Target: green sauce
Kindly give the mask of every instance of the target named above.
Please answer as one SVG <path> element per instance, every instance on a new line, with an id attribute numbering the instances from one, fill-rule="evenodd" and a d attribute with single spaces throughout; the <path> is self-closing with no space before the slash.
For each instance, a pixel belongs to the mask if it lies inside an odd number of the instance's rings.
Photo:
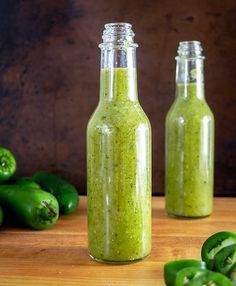
<path id="1" fill-rule="evenodd" d="M 101 261 L 119 263 L 129 262 L 143 258 L 151 252 L 151 131 L 149 122 L 137 99 L 136 80 L 136 69 L 115 68 L 110 70 L 106 69 L 101 70 L 100 92 L 101 96 L 99 105 L 90 120 L 87 131 L 87 156 L 88 206 L 88 226 L 89 252 L 92 257 Z"/>
<path id="2" fill-rule="evenodd" d="M 168 214 L 177 216 L 192 217 L 203 217 L 209 215 L 212 211 L 213 183 L 214 137 L 214 120 L 212 112 L 204 99 L 203 86 L 199 89 L 195 83 L 189 83 L 186 88 L 181 83 L 177 87 L 178 96 L 167 115 L 166 122 L 166 209 Z"/>

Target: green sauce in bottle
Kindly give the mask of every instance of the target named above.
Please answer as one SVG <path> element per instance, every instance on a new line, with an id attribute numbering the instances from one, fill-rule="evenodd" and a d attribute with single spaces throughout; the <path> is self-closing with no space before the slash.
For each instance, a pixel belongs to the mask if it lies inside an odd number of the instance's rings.
<path id="1" fill-rule="evenodd" d="M 176 98 L 167 115 L 166 120 L 166 167 L 165 182 L 166 210 L 169 215 L 184 217 L 203 217 L 211 214 L 213 205 L 213 180 L 214 158 L 214 117 L 205 99 L 204 94 L 203 62 L 202 49 L 199 42 L 181 42 L 178 50 L 176 78 Z"/>
<path id="2" fill-rule="evenodd" d="M 136 65 L 135 52 L 137 45 L 133 43 L 133 34 L 130 24 L 105 24 L 104 41 L 100 46 L 102 50 L 101 61 L 100 98 L 98 106 L 89 122 L 87 130 L 87 159 L 88 223 L 88 246 L 90 256 L 98 261 L 110 263 L 127 263 L 147 257 L 151 250 L 151 130 L 149 121 L 138 101 L 137 92 Z"/>

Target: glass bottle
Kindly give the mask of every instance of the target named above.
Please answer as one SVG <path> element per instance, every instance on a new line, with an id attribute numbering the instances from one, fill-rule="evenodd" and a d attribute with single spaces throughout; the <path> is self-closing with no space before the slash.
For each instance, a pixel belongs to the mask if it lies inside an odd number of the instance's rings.
<path id="1" fill-rule="evenodd" d="M 178 50 L 176 73 L 176 98 L 167 115 L 166 120 L 166 146 L 165 151 L 166 163 L 165 182 L 166 210 L 169 215 L 184 217 L 202 217 L 210 215 L 212 211 L 213 201 L 213 178 L 214 156 L 214 117 L 205 99 L 204 92 L 204 83 L 203 64 L 204 58 L 202 51 L 201 43 L 196 41 L 180 42 Z"/>
<path id="2" fill-rule="evenodd" d="M 151 248 L 151 129 L 149 121 L 138 101 L 136 67 L 136 45 L 133 40 L 134 36 L 131 25 L 126 23 L 112 23 L 106 24 L 103 34 L 103 42 L 99 46 L 101 50 L 100 97 L 99 103 L 88 124 L 87 133 L 87 185 L 88 207 L 88 247 L 90 256 L 97 261 L 111 263 L 127 263 L 141 259 L 149 255 Z"/>

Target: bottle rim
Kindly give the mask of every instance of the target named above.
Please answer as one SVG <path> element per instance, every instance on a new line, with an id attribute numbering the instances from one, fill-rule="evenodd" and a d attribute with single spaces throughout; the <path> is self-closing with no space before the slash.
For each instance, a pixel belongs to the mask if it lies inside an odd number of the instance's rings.
<path id="1" fill-rule="evenodd" d="M 125 50 L 128 48 L 137 48 L 138 46 L 134 41 L 133 39 L 135 35 L 135 34 L 132 29 L 132 25 L 130 23 L 122 22 L 114 22 L 112 23 L 108 23 L 104 25 L 105 29 L 104 29 L 102 37 L 103 41 L 100 45 L 99 43 L 99 48 L 104 49 L 113 49 L 113 48 Z"/>
<path id="2" fill-rule="evenodd" d="M 206 57 L 202 55 L 203 49 L 200 41 L 194 40 L 190 40 L 192 41 L 183 41 L 179 42 L 178 50 L 177 51 L 178 55 L 174 58 L 177 60 L 184 60 L 182 59 L 189 61 L 199 59 L 204 60 L 205 58 Z"/>
<path id="3" fill-rule="evenodd" d="M 110 22 L 112 23 L 107 23 L 104 25 L 105 29 L 112 27 L 126 27 L 131 29 L 132 28 L 132 24 L 125 22 Z"/>

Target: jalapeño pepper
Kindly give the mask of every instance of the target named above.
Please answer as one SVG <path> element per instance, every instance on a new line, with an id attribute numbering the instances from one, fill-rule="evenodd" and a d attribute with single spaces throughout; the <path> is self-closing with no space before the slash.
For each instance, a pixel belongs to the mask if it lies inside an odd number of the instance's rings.
<path id="1" fill-rule="evenodd" d="M 193 267 L 188 267 L 181 269 L 177 274 L 175 281 L 175 283 L 171 285 L 178 286 L 190 285 L 189 284 L 190 282 L 197 277 L 203 274 L 206 274 L 208 270 L 204 269 L 205 268 Z"/>
<path id="2" fill-rule="evenodd" d="M 26 177 L 22 177 L 24 178 L 21 178 L 15 181 L 14 184 L 19 185 L 21 186 L 30 188 L 35 189 L 41 189 L 39 185 L 40 184 L 38 184 L 30 178 Z"/>
<path id="3" fill-rule="evenodd" d="M 205 262 L 197 260 L 189 259 L 184 259 L 186 260 L 181 260 L 171 261 L 165 264 L 164 267 L 164 276 L 165 282 L 167 286 L 174 286 L 175 280 L 178 273 L 178 272 L 184 268 L 189 267 L 194 268 L 192 267 L 199 269 L 199 271 L 202 269 L 206 269 L 206 265 Z"/>
<path id="4" fill-rule="evenodd" d="M 25 225 L 34 229 L 45 229 L 50 227 L 55 224 L 58 218 L 59 209 L 57 200 L 54 196 L 42 190 L 38 189 L 34 189 L 17 185 L 0 185 L 0 201 L 4 211 L 6 210 L 8 215 L 8 219 L 14 221 L 19 221 Z"/>
<path id="5" fill-rule="evenodd" d="M 227 275 L 231 280 L 235 286 L 236 284 L 236 263 L 234 263 L 234 264 L 231 268 L 228 274 Z"/>
<path id="6" fill-rule="evenodd" d="M 206 262 L 208 268 L 212 270 L 214 267 L 214 259 L 217 253 L 222 249 L 227 246 L 234 244 L 236 244 L 236 234 L 229 232 L 218 232 L 207 239 L 203 244 L 201 252 L 202 260 Z"/>
<path id="7" fill-rule="evenodd" d="M 58 201 L 59 204 L 60 214 L 68 214 L 73 212 L 77 209 L 79 202 L 79 196 L 77 191 L 75 187 L 60 177 L 54 174 L 48 172 L 44 172 L 42 171 L 37 173 L 36 173 L 33 178 L 34 181 L 44 190 L 50 193 L 55 196 Z"/>
<path id="8" fill-rule="evenodd" d="M 236 244 L 234 244 L 229 246 L 228 246 L 220 250 L 215 256 L 214 270 L 227 275 L 227 273 L 231 270 L 232 266 L 236 263 Z"/>
<path id="9" fill-rule="evenodd" d="M 232 282 L 225 276 L 219 273 L 213 272 L 209 270 L 205 269 L 201 269 L 196 267 L 189 267 L 181 270 L 177 275 L 175 283 L 175 286 L 233 286 Z"/>
<path id="10" fill-rule="evenodd" d="M 222 286 L 234 286 L 233 284 L 227 277 L 220 273 L 214 272 L 207 270 L 205 270 L 205 271 L 191 280 L 190 282 L 186 284 L 182 284 L 181 286 Z M 175 286 L 180 286 L 178 285 L 177 285 Z"/>
<path id="11" fill-rule="evenodd" d="M 0 148 L 0 182 L 2 182 L 6 181 L 10 178 L 12 177 L 16 170 L 16 161 L 13 155 L 8 149 L 1 147 Z"/>

